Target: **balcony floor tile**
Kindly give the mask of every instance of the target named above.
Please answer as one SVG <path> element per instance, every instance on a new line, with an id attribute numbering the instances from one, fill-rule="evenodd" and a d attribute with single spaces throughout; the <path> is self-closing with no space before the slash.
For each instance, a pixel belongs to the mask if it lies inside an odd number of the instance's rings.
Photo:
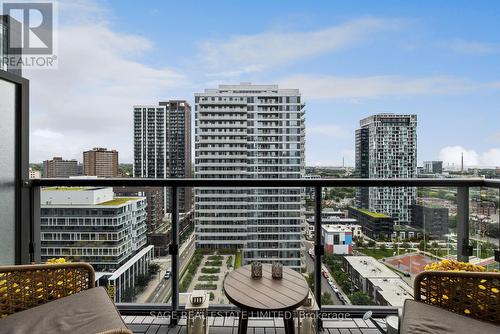
<path id="1" fill-rule="evenodd" d="M 186 333 L 186 319 L 181 319 L 177 327 L 169 327 L 170 319 L 145 316 L 127 316 L 123 318 L 131 330 L 136 334 L 182 334 Z M 324 329 L 322 333 L 331 334 L 377 334 L 381 332 L 369 322 L 366 322 L 361 319 L 353 319 L 340 321 L 328 320 L 323 321 Z M 248 330 L 248 334 L 284 334 L 283 322 L 280 318 L 274 319 L 267 318 L 263 319 L 250 319 Z M 219 334 L 232 334 L 237 333 L 237 329 L 238 319 L 233 317 L 217 317 L 213 318 L 209 318 L 210 333 Z"/>

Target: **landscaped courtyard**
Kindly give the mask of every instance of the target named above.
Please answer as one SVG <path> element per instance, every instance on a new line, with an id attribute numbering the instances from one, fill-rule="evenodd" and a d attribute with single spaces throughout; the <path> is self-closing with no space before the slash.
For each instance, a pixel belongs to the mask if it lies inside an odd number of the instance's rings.
<path id="1" fill-rule="evenodd" d="M 235 261 L 237 266 L 241 263 L 240 254 L 233 250 L 227 250 L 207 251 L 197 250 L 190 262 L 181 280 L 180 288 L 181 292 L 191 292 L 194 290 L 205 290 L 210 292 L 210 299 L 212 304 L 225 304 L 229 303 L 223 292 L 223 281 L 227 273 L 233 270 L 235 266 Z"/>

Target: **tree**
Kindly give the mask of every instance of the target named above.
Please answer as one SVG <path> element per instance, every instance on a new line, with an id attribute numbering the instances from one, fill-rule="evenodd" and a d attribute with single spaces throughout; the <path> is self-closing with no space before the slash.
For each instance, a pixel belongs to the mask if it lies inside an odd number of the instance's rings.
<path id="1" fill-rule="evenodd" d="M 148 269 L 148 271 L 150 275 L 154 275 L 157 274 L 160 269 L 160 268 L 159 264 L 155 263 L 150 263 Z"/>
<path id="2" fill-rule="evenodd" d="M 419 242 L 418 249 L 422 251 L 425 249 L 423 248 L 427 249 L 429 248 L 429 244 L 424 242 L 424 240 L 422 240 Z"/>
<path id="3" fill-rule="evenodd" d="M 386 246 L 384 243 L 380 245 L 379 248 L 380 250 L 385 251 L 386 250 Z"/>
<path id="4" fill-rule="evenodd" d="M 408 242 L 403 242 L 401 245 L 402 248 L 405 249 L 405 250 L 410 248 L 410 246 Z"/>
<path id="5" fill-rule="evenodd" d="M 137 287 L 143 288 L 144 287 L 148 285 L 149 280 L 148 276 L 141 274 L 139 274 L 136 279 L 135 283 Z"/>
<path id="6" fill-rule="evenodd" d="M 329 305 L 333 304 L 333 302 L 331 294 L 327 292 L 324 292 L 321 297 L 321 304 L 324 305 Z"/>
<path id="7" fill-rule="evenodd" d="M 374 304 L 373 301 L 368 294 L 359 291 L 351 294 L 349 297 L 350 300 L 353 305 L 372 305 Z"/>
<path id="8" fill-rule="evenodd" d="M 489 224 L 486 229 L 486 235 L 490 236 L 490 237 L 498 239 L 500 235 L 499 231 L 499 227 L 498 224 Z"/>
<path id="9" fill-rule="evenodd" d="M 309 273 L 309 275 L 308 275 L 306 280 L 308 283 L 309 287 L 313 292 L 314 290 L 314 273 Z"/>
<path id="10" fill-rule="evenodd" d="M 368 247 L 372 248 L 376 246 L 376 242 L 373 240 L 369 240 L 368 243 Z"/>
<path id="11" fill-rule="evenodd" d="M 435 241 L 434 240 L 431 244 L 431 248 L 435 250 L 439 249 L 439 244 Z"/>
<path id="12" fill-rule="evenodd" d="M 457 216 L 455 215 L 451 215 L 450 217 L 449 215 L 448 223 L 448 227 L 453 229 L 457 228 Z"/>

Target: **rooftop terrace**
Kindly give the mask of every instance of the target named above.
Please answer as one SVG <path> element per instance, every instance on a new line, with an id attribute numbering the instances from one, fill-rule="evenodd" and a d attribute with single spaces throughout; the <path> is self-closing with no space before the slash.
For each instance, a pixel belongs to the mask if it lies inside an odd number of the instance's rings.
<path id="1" fill-rule="evenodd" d="M 362 213 L 374 218 L 389 218 L 391 217 L 387 215 L 382 213 L 373 212 L 366 209 L 358 208 L 353 208 Z"/>

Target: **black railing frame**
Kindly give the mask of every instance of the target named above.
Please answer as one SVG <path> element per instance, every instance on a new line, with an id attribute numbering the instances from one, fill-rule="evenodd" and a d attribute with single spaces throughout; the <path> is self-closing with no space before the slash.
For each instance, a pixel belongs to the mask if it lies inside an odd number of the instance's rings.
<path id="1" fill-rule="evenodd" d="M 315 285 L 314 294 L 321 312 L 345 313 L 361 317 L 368 310 L 375 310 L 374 316 L 398 315 L 398 309 L 394 307 L 352 306 L 321 306 L 321 269 L 324 247 L 321 236 L 322 187 L 457 187 L 457 254 L 459 260 L 467 261 L 470 253 L 469 238 L 469 188 L 474 187 L 496 188 L 500 190 L 500 180 L 492 180 L 480 178 L 415 179 L 359 179 L 353 178 L 335 179 L 216 179 L 181 178 L 173 179 L 121 178 L 110 178 L 83 179 L 73 178 L 71 179 L 35 179 L 23 181 L 23 187 L 30 187 L 30 219 L 31 243 L 37 246 L 29 250 L 35 253 L 30 255 L 30 259 L 39 259 L 39 236 L 34 232 L 40 230 L 39 217 L 39 211 L 40 207 L 39 194 L 41 187 L 63 186 L 117 187 L 121 186 L 162 187 L 170 187 L 172 192 L 172 243 L 169 248 L 169 253 L 172 257 L 172 304 L 135 304 L 117 303 L 118 307 L 122 314 L 150 314 L 154 311 L 167 311 L 174 315 L 182 311 L 183 307 L 179 305 L 179 268 L 178 203 L 177 198 L 179 187 L 204 187 L 225 188 L 238 187 L 261 188 L 281 187 L 286 188 L 298 187 L 302 188 L 311 187 L 315 188 L 315 243 L 314 247 L 315 259 Z M 210 306 L 211 312 L 222 311 L 234 312 L 234 308 L 227 306 Z M 496 250 L 494 255 L 497 262 L 500 258 L 500 252 Z M 172 317 L 175 326 L 177 317 Z"/>

